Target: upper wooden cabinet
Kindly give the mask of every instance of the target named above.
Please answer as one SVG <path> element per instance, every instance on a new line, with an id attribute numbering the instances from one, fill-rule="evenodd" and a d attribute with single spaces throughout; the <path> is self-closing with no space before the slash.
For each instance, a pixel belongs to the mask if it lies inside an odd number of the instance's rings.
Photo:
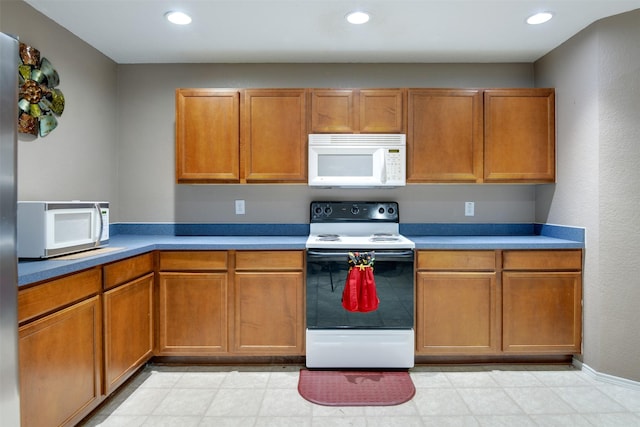
<path id="1" fill-rule="evenodd" d="M 555 182 L 555 89 L 433 89 L 425 88 L 339 89 L 176 89 L 176 178 L 178 183 L 305 183 L 307 179 L 307 139 L 309 133 L 407 133 L 407 183 L 546 183 Z"/>
<path id="2" fill-rule="evenodd" d="M 243 92 L 241 109 L 242 113 L 241 154 L 241 175 L 246 182 L 307 182 L 307 154 L 306 89 L 251 89 Z"/>
<path id="3" fill-rule="evenodd" d="M 306 89 L 256 89 L 246 90 L 222 89 L 176 89 L 176 179 L 178 183 L 236 183 L 259 182 L 306 182 L 307 177 L 306 142 L 307 138 Z"/>
<path id="4" fill-rule="evenodd" d="M 405 101 L 406 97 L 404 89 L 312 89 L 310 94 L 311 102 L 311 133 L 403 133 L 405 129 Z"/>
<path id="5" fill-rule="evenodd" d="M 470 89 L 409 89 L 408 94 L 407 159 L 407 182 L 414 183 L 439 182 L 482 182 L 483 140 L 482 91 Z"/>
<path id="6" fill-rule="evenodd" d="M 176 94 L 176 179 L 178 183 L 209 182 L 240 182 L 240 132 L 239 128 L 240 114 L 240 92 L 236 90 L 210 89 L 177 89 Z"/>
<path id="7" fill-rule="evenodd" d="M 485 150 L 484 161 L 484 182 L 518 182 L 541 183 L 555 181 L 555 89 L 492 89 L 484 91 L 484 116 L 485 120 L 484 137 Z"/>

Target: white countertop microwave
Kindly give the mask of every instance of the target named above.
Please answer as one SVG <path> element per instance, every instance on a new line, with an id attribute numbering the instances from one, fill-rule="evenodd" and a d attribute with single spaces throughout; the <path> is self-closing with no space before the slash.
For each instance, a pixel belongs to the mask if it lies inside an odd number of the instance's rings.
<path id="1" fill-rule="evenodd" d="M 405 186 L 406 182 L 406 134 L 310 134 L 308 144 L 308 185 L 321 187 L 366 188 L 391 187 Z"/>
<path id="2" fill-rule="evenodd" d="M 91 249 L 108 245 L 109 239 L 109 202 L 79 201 L 19 201 L 17 207 L 17 252 L 19 258 L 47 258 Z"/>

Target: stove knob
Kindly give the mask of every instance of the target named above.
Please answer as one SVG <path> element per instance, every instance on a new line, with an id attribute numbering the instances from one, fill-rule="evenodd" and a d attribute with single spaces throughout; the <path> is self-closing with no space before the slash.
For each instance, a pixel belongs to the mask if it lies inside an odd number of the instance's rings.
<path id="1" fill-rule="evenodd" d="M 359 207 L 356 206 L 352 206 L 351 211 L 351 212 L 353 215 L 357 215 L 359 212 Z"/>
<path id="2" fill-rule="evenodd" d="M 388 213 L 392 215 L 395 213 L 395 209 L 393 207 L 389 207 L 388 209 Z"/>
<path id="3" fill-rule="evenodd" d="M 324 213 L 327 215 L 331 215 L 332 211 L 332 208 L 328 206 L 324 208 Z"/>
<path id="4" fill-rule="evenodd" d="M 384 207 L 380 207 L 378 210 L 379 214 L 384 214 L 385 210 Z"/>
<path id="5" fill-rule="evenodd" d="M 316 215 L 320 215 L 322 212 L 323 211 L 321 207 L 317 206 L 316 206 L 314 210 L 314 212 Z"/>

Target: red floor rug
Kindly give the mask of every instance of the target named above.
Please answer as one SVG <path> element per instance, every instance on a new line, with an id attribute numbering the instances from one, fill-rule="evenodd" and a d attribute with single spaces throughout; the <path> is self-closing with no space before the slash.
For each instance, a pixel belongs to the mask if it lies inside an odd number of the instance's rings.
<path id="1" fill-rule="evenodd" d="M 299 377 L 298 390 L 301 396 L 310 402 L 326 406 L 386 406 L 397 405 L 408 401 L 415 395 L 415 388 L 408 372 L 396 371 L 330 371 L 301 369 Z"/>

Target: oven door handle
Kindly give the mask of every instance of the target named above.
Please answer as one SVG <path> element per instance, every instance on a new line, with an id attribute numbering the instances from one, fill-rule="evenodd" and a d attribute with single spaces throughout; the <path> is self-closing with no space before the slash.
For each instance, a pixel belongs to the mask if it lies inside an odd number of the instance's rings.
<path id="1" fill-rule="evenodd" d="M 375 252 L 376 259 L 383 260 L 381 259 L 398 258 L 413 258 L 414 254 L 414 250 L 410 250 L 392 251 L 386 250 L 383 252 L 373 250 L 371 251 Z M 321 251 L 307 250 L 307 255 L 311 257 L 318 258 L 323 258 L 348 257 L 349 252 L 341 251 Z"/>

